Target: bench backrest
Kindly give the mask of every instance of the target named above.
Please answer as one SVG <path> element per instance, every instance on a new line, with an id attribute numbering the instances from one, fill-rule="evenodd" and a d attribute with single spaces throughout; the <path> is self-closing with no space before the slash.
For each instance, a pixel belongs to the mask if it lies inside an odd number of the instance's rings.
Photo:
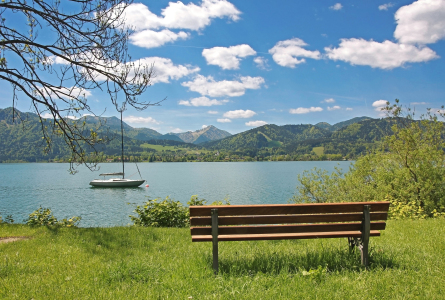
<path id="1" fill-rule="evenodd" d="M 266 205 L 232 205 L 210 206 L 190 206 L 190 214 L 191 232 L 192 236 L 199 235 L 212 235 L 212 228 L 211 209 L 218 209 L 218 235 L 246 234 L 300 233 L 318 232 L 359 231 L 362 229 L 362 225 L 364 206 L 369 204 L 370 210 L 371 230 L 381 230 L 385 229 L 390 202 L 356 202 L 352 203 L 290 204 Z"/>

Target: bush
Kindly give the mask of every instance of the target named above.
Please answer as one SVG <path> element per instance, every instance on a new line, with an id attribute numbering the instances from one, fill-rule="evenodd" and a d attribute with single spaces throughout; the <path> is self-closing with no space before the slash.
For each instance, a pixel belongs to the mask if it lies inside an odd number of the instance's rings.
<path id="1" fill-rule="evenodd" d="M 14 219 L 13 219 L 12 215 L 7 215 L 4 220 L 3 218 L 0 214 L 0 224 L 12 224 L 14 223 Z"/>
<path id="2" fill-rule="evenodd" d="M 152 200 L 149 199 L 145 204 L 136 206 L 135 212 L 139 215 L 137 217 L 129 215 L 135 226 L 171 227 L 184 227 L 188 226 L 189 218 L 189 213 L 187 207 L 184 207 L 179 201 L 175 201 L 167 196 L 162 202 L 160 197 Z"/>
<path id="3" fill-rule="evenodd" d="M 48 226 L 71 227 L 77 227 L 77 226 L 81 219 L 81 217 L 75 216 L 69 219 L 58 220 L 52 213 L 51 209 L 45 208 L 40 207 L 40 208 L 33 212 L 29 215 L 28 220 L 25 220 L 27 225 L 34 226 Z"/>
<path id="4" fill-rule="evenodd" d="M 129 216 L 135 226 L 170 227 L 185 227 L 189 226 L 189 211 L 188 207 L 183 206 L 179 201 L 175 201 L 168 196 L 163 200 L 160 198 L 149 200 L 142 205 L 137 205 L 135 211 L 139 216 Z M 190 206 L 199 206 L 206 205 L 207 201 L 204 199 L 199 199 L 198 195 L 193 195 L 187 203 Z M 227 197 L 222 201 L 215 201 L 210 205 L 231 205 Z"/>

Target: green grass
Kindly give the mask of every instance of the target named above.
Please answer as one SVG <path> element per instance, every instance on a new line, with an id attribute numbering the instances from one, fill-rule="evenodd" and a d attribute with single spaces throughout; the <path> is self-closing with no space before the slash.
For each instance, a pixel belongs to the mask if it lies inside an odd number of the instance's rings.
<path id="1" fill-rule="evenodd" d="M 324 154 L 324 147 L 314 147 L 313 150 L 317 156 L 320 156 Z"/>
<path id="2" fill-rule="evenodd" d="M 184 150 L 184 149 L 176 147 L 177 146 L 171 146 L 155 145 L 145 143 L 140 145 L 142 148 L 146 148 L 153 149 L 157 151 L 168 150 L 173 151 L 180 150 Z"/>
<path id="3" fill-rule="evenodd" d="M 271 148 L 278 147 L 278 148 L 282 146 L 283 143 L 279 141 L 269 141 L 268 143 L 268 147 Z"/>
<path id="4" fill-rule="evenodd" d="M 147 149 L 147 148 L 152 149 L 159 152 L 166 151 L 184 151 L 188 154 L 192 154 L 201 153 L 206 154 L 213 151 L 211 151 L 202 149 L 202 150 L 193 149 L 185 148 L 174 146 L 152 145 L 154 144 L 143 143 L 145 144 L 141 144 L 141 147 Z"/>
<path id="5" fill-rule="evenodd" d="M 220 276 L 213 276 L 211 264 L 211 243 L 192 243 L 189 229 L 124 227 L 106 228 L 66 228 L 62 229 L 32 228 L 22 225 L 0 225 L 0 236 L 32 236 L 32 239 L 0 245 L 0 299 L 189 299 L 285 299 L 442 299 L 445 292 L 445 259 L 445 219 L 420 221 L 390 221 L 380 237 L 371 238 L 371 261 L 369 270 L 360 267 L 359 252 L 349 253 L 346 239 L 299 240 L 295 241 L 224 242 L 219 244 L 220 252 Z M 311 275 L 304 275 L 308 270 L 320 268 Z"/>

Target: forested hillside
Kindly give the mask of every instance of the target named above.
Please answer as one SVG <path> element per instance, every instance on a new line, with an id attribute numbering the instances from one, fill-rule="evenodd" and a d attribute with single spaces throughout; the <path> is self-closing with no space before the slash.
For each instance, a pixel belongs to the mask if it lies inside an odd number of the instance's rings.
<path id="1" fill-rule="evenodd" d="M 51 118 L 41 123 L 37 115 L 32 113 L 21 113 L 18 110 L 13 122 L 12 108 L 0 110 L 0 162 L 17 161 L 22 161 L 33 162 L 53 160 L 60 161 L 69 159 L 70 155 L 69 149 L 61 138 L 55 135 L 52 138 L 54 142 L 49 152 L 44 152 L 45 144 L 42 138 L 41 126 L 46 126 L 45 122 L 51 122 Z M 152 145 L 171 147 L 181 145 L 182 148 L 199 149 L 199 147 L 185 143 L 176 136 L 172 136 L 172 140 L 163 139 L 161 134 L 153 130 L 145 128 L 137 129 L 131 127 L 124 123 L 124 151 L 126 156 L 141 157 L 147 158 L 157 151 L 149 147 L 142 146 L 148 143 Z M 96 151 L 103 157 L 120 157 L 121 151 L 120 124 L 120 120 L 114 117 L 108 118 L 102 118 L 88 116 L 71 122 L 86 122 L 85 130 L 87 133 L 91 129 L 97 130 L 98 134 L 102 137 L 107 140 L 107 144 L 100 144 L 95 147 Z M 93 148 L 86 148 L 88 152 L 94 152 Z"/>
<path id="2" fill-rule="evenodd" d="M 377 119 L 360 117 L 332 125 L 326 123 L 276 126 L 272 123 L 233 135 L 212 126 L 193 132 L 163 135 L 151 129 L 145 128 L 134 128 L 124 123 L 124 151 L 126 160 L 144 161 L 215 161 L 288 160 L 333 160 L 354 159 L 379 146 L 384 137 L 392 134 L 391 126 L 398 120 L 393 118 Z M 49 153 L 43 153 L 44 145 L 42 141 L 41 124 L 37 115 L 30 113 L 23 113 L 13 122 L 11 108 L 0 110 L 0 162 L 17 161 L 67 161 L 71 154 L 61 139 L 55 136 L 53 147 Z M 101 118 L 88 116 L 72 122 L 86 122 L 86 130 L 94 129 L 108 141 L 105 145 L 98 145 L 96 149 L 102 160 L 117 161 L 121 160 L 120 119 L 114 117 L 108 118 Z M 208 141 L 222 136 L 227 136 L 218 140 Z M 190 143 L 184 143 L 182 139 L 186 139 Z"/>

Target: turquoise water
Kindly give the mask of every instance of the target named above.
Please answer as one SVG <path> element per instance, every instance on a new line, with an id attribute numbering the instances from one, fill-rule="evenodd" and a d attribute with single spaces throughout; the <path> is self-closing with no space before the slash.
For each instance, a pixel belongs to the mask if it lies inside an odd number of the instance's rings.
<path id="1" fill-rule="evenodd" d="M 59 219 L 76 215 L 82 217 L 80 227 L 126 225 L 130 223 L 129 215 L 133 212 L 134 206 L 126 203 L 141 204 L 149 198 L 169 196 L 185 204 L 193 194 L 205 199 L 210 203 L 217 200 L 223 200 L 227 195 L 232 204 L 284 204 L 291 198 L 298 183 L 297 176 L 304 171 L 317 167 L 332 171 L 336 165 L 345 170 L 349 168 L 350 162 L 230 162 L 224 163 L 202 162 L 200 163 L 138 163 L 143 178 L 147 180 L 149 187 L 129 188 L 111 189 L 90 187 L 89 182 L 103 172 L 117 172 L 121 170 L 121 165 L 112 163 L 101 164 L 100 172 L 92 172 L 84 167 L 79 167 L 79 173 L 71 175 L 67 172 L 68 164 L 31 163 L 27 164 L 0 164 L 0 214 L 4 217 L 11 214 L 15 220 L 21 222 L 27 215 L 41 206 L 51 208 L 55 216 Z M 126 173 L 134 179 L 139 179 L 135 164 L 126 164 Z"/>

